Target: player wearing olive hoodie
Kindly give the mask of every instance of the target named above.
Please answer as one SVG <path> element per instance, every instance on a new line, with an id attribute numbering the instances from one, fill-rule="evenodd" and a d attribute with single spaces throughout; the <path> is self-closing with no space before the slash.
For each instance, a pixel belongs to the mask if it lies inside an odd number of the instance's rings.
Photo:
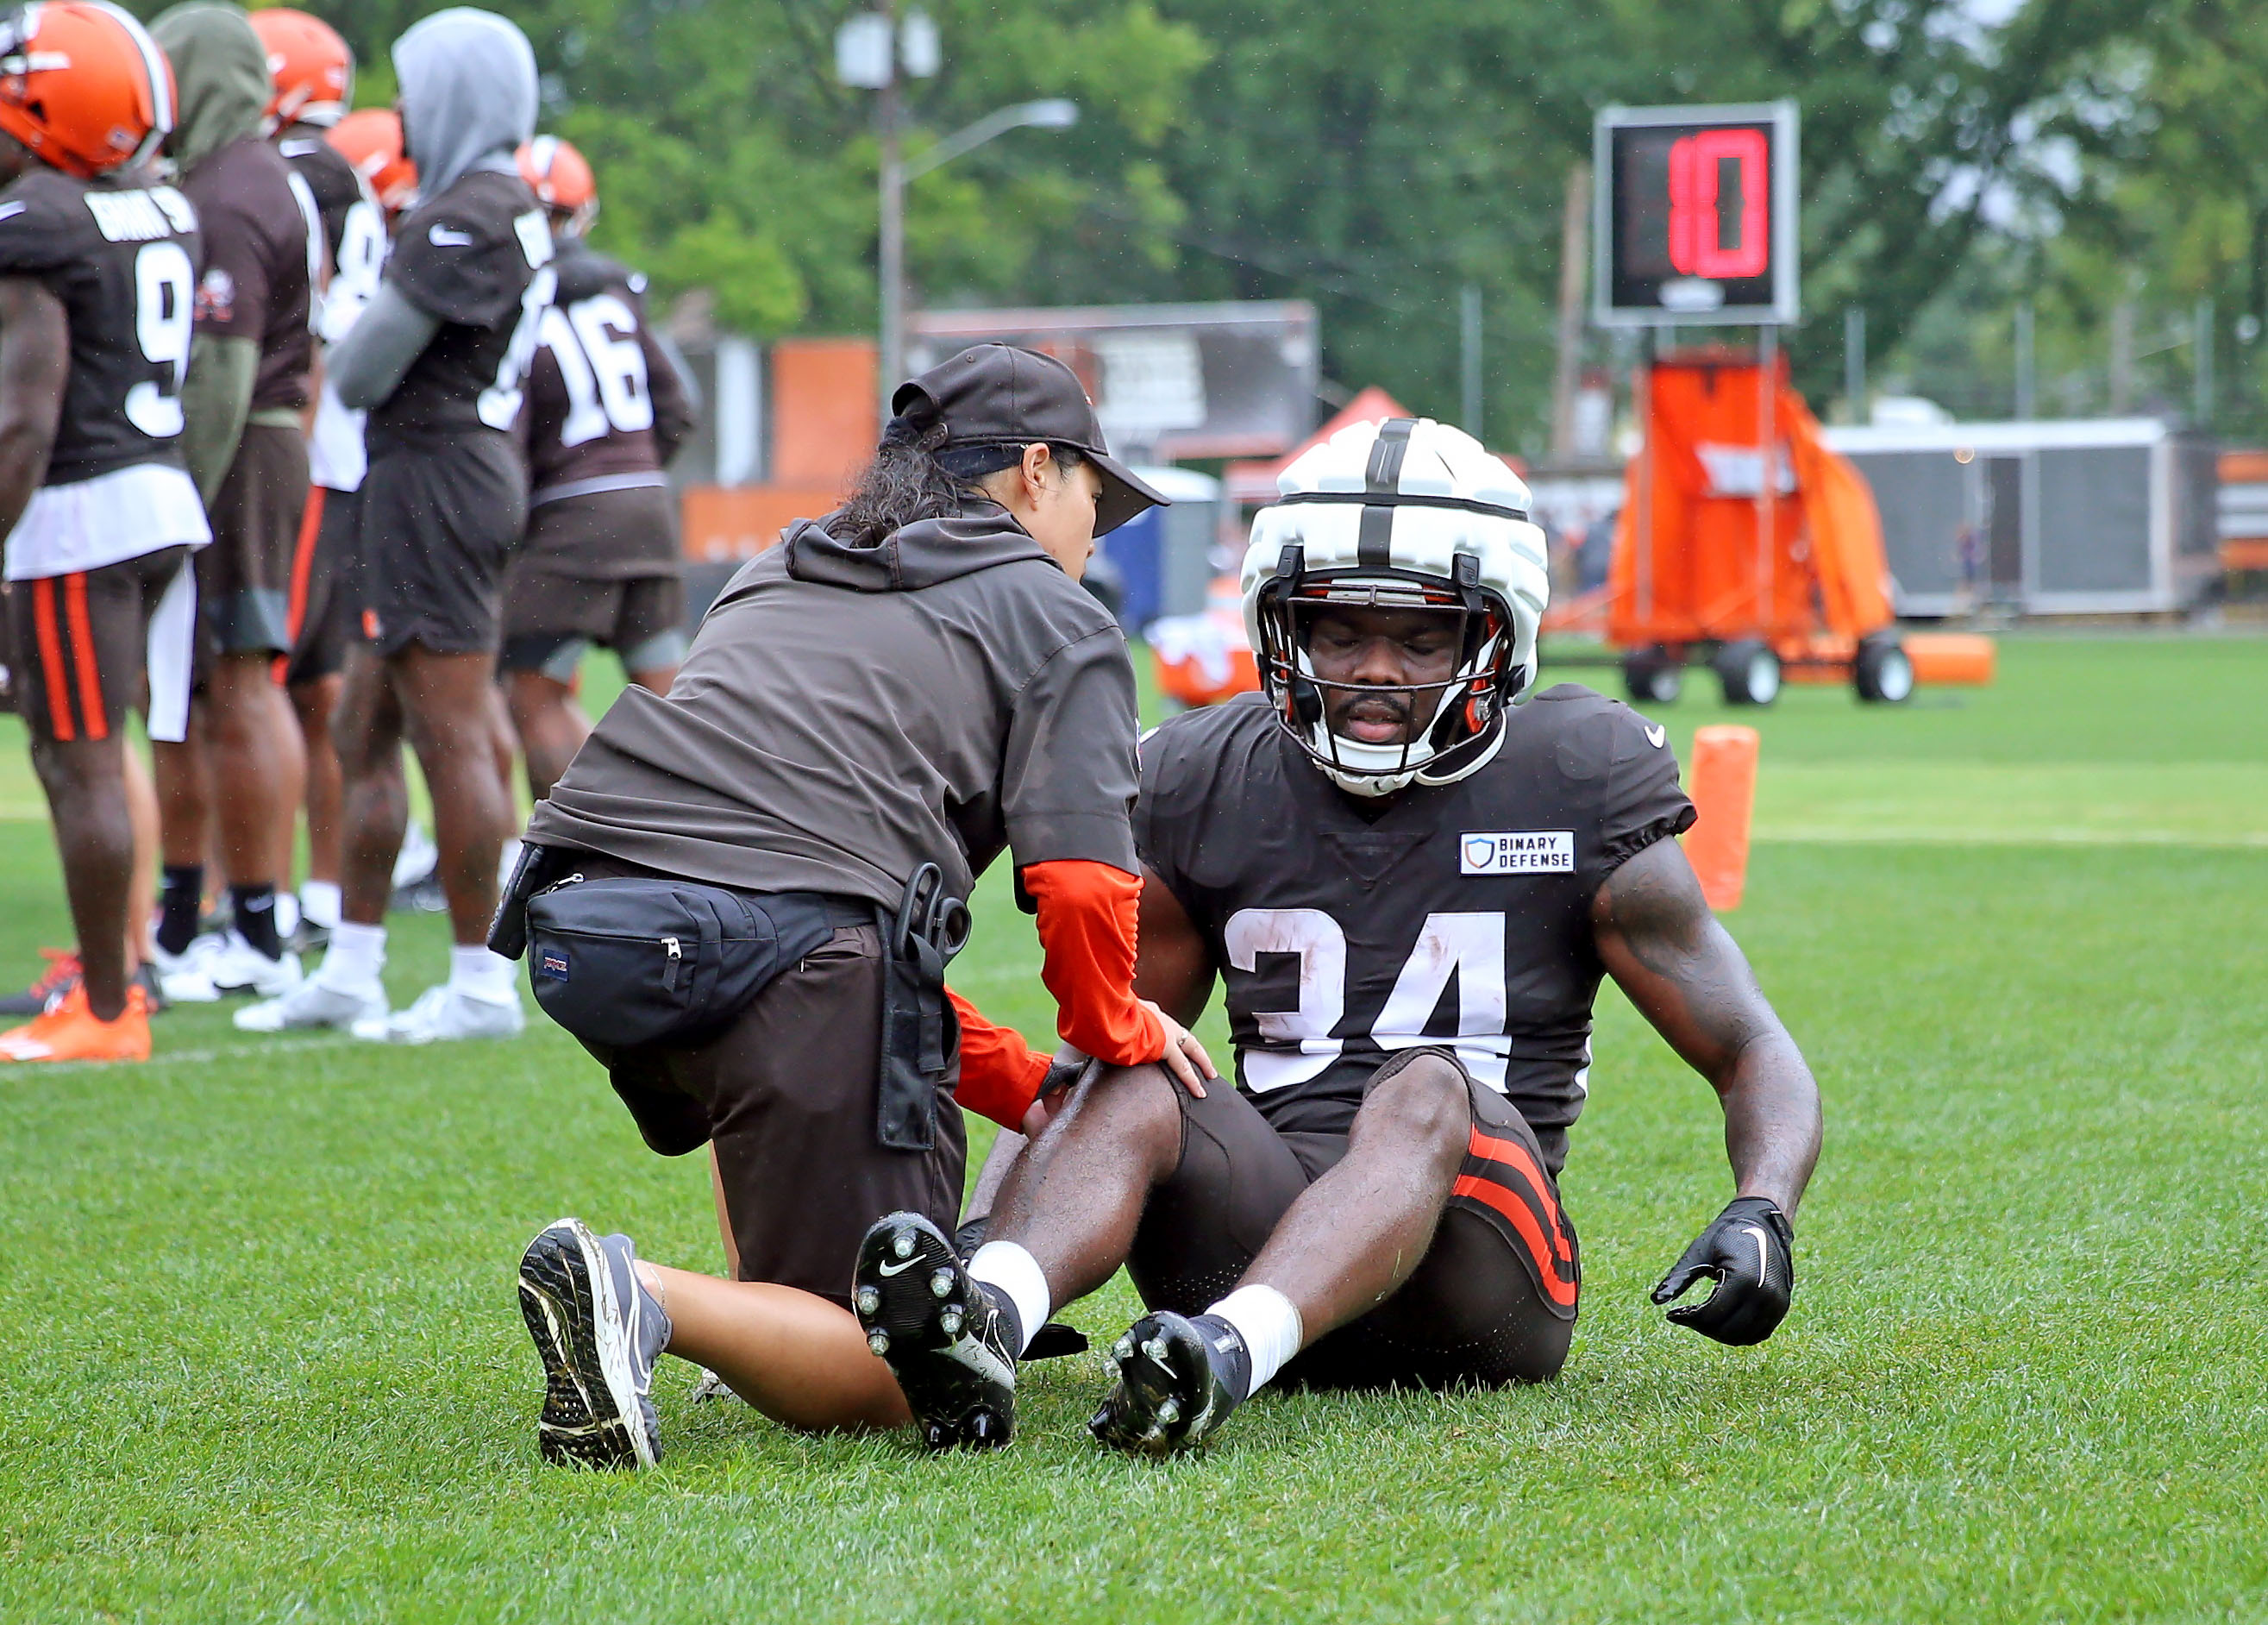
<path id="1" fill-rule="evenodd" d="M 312 201 L 261 129 L 271 90 L 263 51 L 242 10 L 229 4 L 179 6 L 158 18 L 151 32 L 173 63 L 181 114 L 169 144 L 187 195 L 204 225 L 205 260 L 195 293 L 193 357 L 184 390 L 184 451 L 210 516 L 215 543 L 197 555 L 199 628 L 193 725 L 188 740 L 155 748 L 166 879 L 154 957 L 168 999 L 209 1001 L 231 990 L 279 995 L 299 982 L 299 965 L 278 935 L 276 863 L 305 770 L 297 725 L 269 668 L 291 647 L 286 610 L 292 551 L 310 479 L 301 414 L 309 403 L 313 351 L 308 315 L 315 268 Z M 197 937 L 206 858 L 217 831 L 230 886 L 233 925 L 226 936 Z"/>

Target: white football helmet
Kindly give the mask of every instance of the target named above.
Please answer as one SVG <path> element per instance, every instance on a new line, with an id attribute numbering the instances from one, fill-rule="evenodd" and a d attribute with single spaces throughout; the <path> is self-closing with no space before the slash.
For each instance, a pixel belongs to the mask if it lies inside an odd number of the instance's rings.
<path id="1" fill-rule="evenodd" d="M 1429 419 L 1395 418 L 1351 425 L 1301 455 L 1279 477 L 1280 499 L 1256 515 L 1241 573 L 1243 611 L 1265 693 L 1279 723 L 1334 781 L 1355 795 L 1384 796 L 1410 785 L 1454 783 L 1491 760 L 1501 742 L 1504 713 L 1535 681 L 1536 632 L 1550 595 L 1544 535 L 1528 518 L 1529 493 L 1522 480 L 1468 433 Z M 1447 682 L 1397 688 L 1431 723 L 1402 744 L 1367 744 L 1331 732 L 1322 691 L 1336 686 L 1316 677 L 1307 655 L 1308 617 L 1327 603 L 1439 610 L 1462 617 L 1456 673 Z"/>

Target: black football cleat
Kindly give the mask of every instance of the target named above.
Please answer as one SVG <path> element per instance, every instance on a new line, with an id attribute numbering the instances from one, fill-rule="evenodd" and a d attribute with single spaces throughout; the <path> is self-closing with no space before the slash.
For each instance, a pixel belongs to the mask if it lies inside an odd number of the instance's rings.
<path id="1" fill-rule="evenodd" d="M 1099 1442 L 1133 1453 L 1162 1456 L 1202 1444 L 1244 1399 L 1241 1374 L 1249 1370 L 1248 1356 L 1233 1330 L 1216 1318 L 1194 1319 L 1169 1311 L 1157 1311 L 1139 1318 L 1116 1342 L 1105 1360 L 1117 1380 L 1088 1425 Z"/>
<path id="2" fill-rule="evenodd" d="M 854 1271 L 853 1307 L 872 1351 L 888 1363 L 908 1402 L 924 1444 L 932 1450 L 1005 1445 L 1013 1433 L 1016 1368 L 1012 1314 L 968 1275 L 951 1238 L 920 1215 L 900 1211 L 875 1222 L 862 1241 Z"/>

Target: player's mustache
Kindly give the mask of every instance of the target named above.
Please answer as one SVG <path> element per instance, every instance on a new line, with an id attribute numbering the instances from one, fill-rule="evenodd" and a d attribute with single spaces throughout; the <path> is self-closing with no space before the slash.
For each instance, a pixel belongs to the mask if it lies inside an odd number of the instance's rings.
<path id="1" fill-rule="evenodd" d="M 1360 716 L 1367 720 L 1407 720 L 1414 713 L 1414 705 L 1410 697 L 1403 693 L 1389 691 L 1356 693 L 1345 702 L 1345 714 L 1351 717 Z"/>

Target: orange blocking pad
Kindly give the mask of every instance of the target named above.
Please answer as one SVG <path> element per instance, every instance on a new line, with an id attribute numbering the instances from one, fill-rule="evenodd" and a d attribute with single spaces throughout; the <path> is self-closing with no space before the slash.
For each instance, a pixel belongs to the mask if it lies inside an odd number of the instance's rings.
<path id="1" fill-rule="evenodd" d="M 1742 899 L 1749 853 L 1760 738 L 1756 728 L 1720 724 L 1696 730 L 1687 790 L 1697 808 L 1697 821 L 1683 839 L 1685 851 L 1712 909 L 1722 913 L 1736 909 Z"/>
<path id="2" fill-rule="evenodd" d="M 1822 444 L 1817 422 L 1788 381 L 1785 357 L 1768 371 L 1747 356 L 1700 351 L 1658 361 L 1642 373 L 1638 388 L 1646 420 L 1646 450 L 1631 461 L 1609 572 L 1606 636 L 1618 648 L 1756 638 L 1776 646 L 1829 632 L 1854 642 L 1892 621 L 1880 521 L 1870 487 L 1852 464 Z M 1767 415 L 1771 430 L 1769 450 L 1760 441 Z"/>
<path id="3" fill-rule="evenodd" d="M 1974 634 L 1910 633 L 1903 639 L 1917 683 L 1984 685 L 1992 683 L 1996 668 L 1997 646 L 1991 638 Z"/>

